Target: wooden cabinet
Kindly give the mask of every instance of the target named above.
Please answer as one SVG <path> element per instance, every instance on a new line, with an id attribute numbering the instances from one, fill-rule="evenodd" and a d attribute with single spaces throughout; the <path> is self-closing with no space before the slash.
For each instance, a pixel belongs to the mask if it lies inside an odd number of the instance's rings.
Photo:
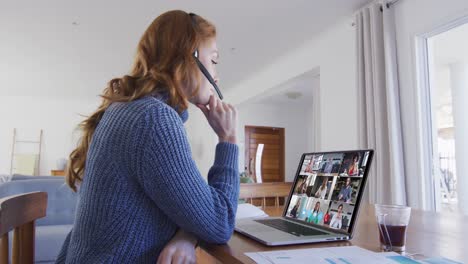
<path id="1" fill-rule="evenodd" d="M 54 176 L 65 176 L 65 171 L 63 170 L 51 170 L 51 175 Z"/>

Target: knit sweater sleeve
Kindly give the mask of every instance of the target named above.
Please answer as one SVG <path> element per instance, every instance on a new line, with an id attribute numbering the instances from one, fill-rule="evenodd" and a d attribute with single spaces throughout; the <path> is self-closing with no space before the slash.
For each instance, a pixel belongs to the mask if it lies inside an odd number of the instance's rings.
<path id="1" fill-rule="evenodd" d="M 238 146 L 230 143 L 219 143 L 216 147 L 214 164 L 208 172 L 208 185 L 203 179 L 193 159 L 184 126 L 180 118 L 174 110 L 168 107 L 159 107 L 153 109 L 145 116 L 143 124 L 145 132 L 142 155 L 138 162 L 137 177 L 145 192 L 164 213 L 182 229 L 195 234 L 198 238 L 210 243 L 226 243 L 230 238 L 234 228 L 239 190 L 238 161 Z"/>

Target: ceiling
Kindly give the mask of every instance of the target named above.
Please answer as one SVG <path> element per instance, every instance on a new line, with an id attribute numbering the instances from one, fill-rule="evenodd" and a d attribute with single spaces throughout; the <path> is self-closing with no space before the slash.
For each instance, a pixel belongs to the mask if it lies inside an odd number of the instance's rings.
<path id="1" fill-rule="evenodd" d="M 314 90 L 320 88 L 320 79 L 319 70 L 314 69 L 306 73 L 302 74 L 266 91 L 266 92 L 251 99 L 243 103 L 252 104 L 284 105 L 306 107 L 312 105 Z"/>
<path id="2" fill-rule="evenodd" d="M 163 12 L 174 9 L 181 9 L 197 13 L 214 22 L 218 31 L 218 46 L 221 54 L 218 69 L 221 80 L 220 87 L 227 90 L 292 50 L 338 20 L 350 17 L 355 10 L 369 2 L 369 0 L 314 0 L 270 1 L 266 0 L 248 1 L 187 1 L 133 0 L 121 1 L 61 0 L 19 1 L 5 1 L 0 8 L 0 67 L 0 95 L 24 95 L 95 96 L 100 93 L 110 79 L 124 74 L 129 70 L 138 40 L 151 21 Z"/>

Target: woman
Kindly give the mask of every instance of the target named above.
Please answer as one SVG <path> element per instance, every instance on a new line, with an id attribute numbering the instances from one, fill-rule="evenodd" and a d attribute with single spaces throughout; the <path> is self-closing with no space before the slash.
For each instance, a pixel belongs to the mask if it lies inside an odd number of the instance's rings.
<path id="1" fill-rule="evenodd" d="M 334 214 L 330 223 L 330 227 L 333 228 L 337 229 L 341 229 L 342 225 L 342 212 L 343 206 L 344 205 L 340 204 L 337 209 L 338 212 L 335 214 Z"/>
<path id="2" fill-rule="evenodd" d="M 311 173 L 313 172 L 312 168 L 315 158 L 316 157 L 312 157 L 309 161 L 309 162 L 306 166 L 305 170 L 303 171 L 306 173 Z"/>
<path id="3" fill-rule="evenodd" d="M 325 199 L 325 198 L 327 191 L 327 185 L 328 179 L 326 176 L 323 180 L 322 184 L 317 190 L 315 194 L 315 196 L 316 198 Z"/>
<path id="4" fill-rule="evenodd" d="M 135 61 L 129 75 L 111 80 L 104 91 L 102 104 L 95 113 L 81 123 L 83 136 L 78 146 L 70 155 L 67 182 L 73 190 L 79 189 L 79 198 L 74 226 L 64 243 L 56 263 L 157 263 L 195 263 L 194 247 L 198 239 L 213 243 L 224 243 L 228 241 L 233 231 L 239 189 L 238 164 L 235 125 L 237 118 L 235 108 L 214 97 L 210 84 L 201 74 L 194 57 L 194 52 L 198 51 L 200 61 L 217 82 L 215 66 L 218 58 L 215 26 L 199 16 L 181 11 L 169 11 L 157 17 L 144 33 L 138 45 Z M 219 138 L 214 163 L 208 174 L 208 184 L 204 181 L 192 157 L 184 126 L 187 117 L 188 102 L 198 106 Z"/>
<path id="5" fill-rule="evenodd" d="M 299 209 L 301 201 L 299 197 L 295 205 L 291 211 L 290 212 L 290 216 L 294 218 L 297 218 L 298 209 Z"/>
<path id="6" fill-rule="evenodd" d="M 316 224 L 318 224 L 322 218 L 323 217 L 323 213 L 321 211 L 320 207 L 320 203 L 321 202 L 317 201 L 314 208 L 312 212 L 306 221 L 307 222 L 312 222 Z"/>
<path id="7" fill-rule="evenodd" d="M 297 190 L 297 193 L 300 194 L 305 194 L 307 190 L 308 187 L 307 182 L 307 177 L 305 177 L 302 182 L 299 186 Z"/>
<path id="8" fill-rule="evenodd" d="M 323 224 L 325 225 L 329 225 L 330 221 L 330 215 L 328 210 L 327 212 L 324 216 L 324 219 Z"/>
<path id="9" fill-rule="evenodd" d="M 358 174 L 359 170 L 359 155 L 357 154 L 355 154 L 352 161 L 349 165 L 347 173 L 350 176 L 354 176 Z"/>

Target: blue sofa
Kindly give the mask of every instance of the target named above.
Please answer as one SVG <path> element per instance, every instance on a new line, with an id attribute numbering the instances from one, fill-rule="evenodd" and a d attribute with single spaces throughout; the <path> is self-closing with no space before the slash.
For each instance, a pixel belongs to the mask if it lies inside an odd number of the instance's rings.
<path id="1" fill-rule="evenodd" d="M 71 191 L 64 181 L 64 177 L 47 176 L 36 178 L 38 176 L 28 176 L 18 177 L 13 176 L 12 181 L 0 184 L 0 198 L 17 194 L 38 191 L 43 191 L 48 193 L 48 201 L 46 217 L 36 221 L 35 263 L 54 263 L 64 241 L 66 236 L 71 230 L 74 221 L 77 198 L 77 194 Z"/>
<path id="2" fill-rule="evenodd" d="M 60 180 L 63 182 L 65 181 L 65 177 L 63 176 L 34 176 L 18 174 L 13 174 L 11 178 L 11 181 L 22 180 L 36 180 L 51 179 Z"/>

